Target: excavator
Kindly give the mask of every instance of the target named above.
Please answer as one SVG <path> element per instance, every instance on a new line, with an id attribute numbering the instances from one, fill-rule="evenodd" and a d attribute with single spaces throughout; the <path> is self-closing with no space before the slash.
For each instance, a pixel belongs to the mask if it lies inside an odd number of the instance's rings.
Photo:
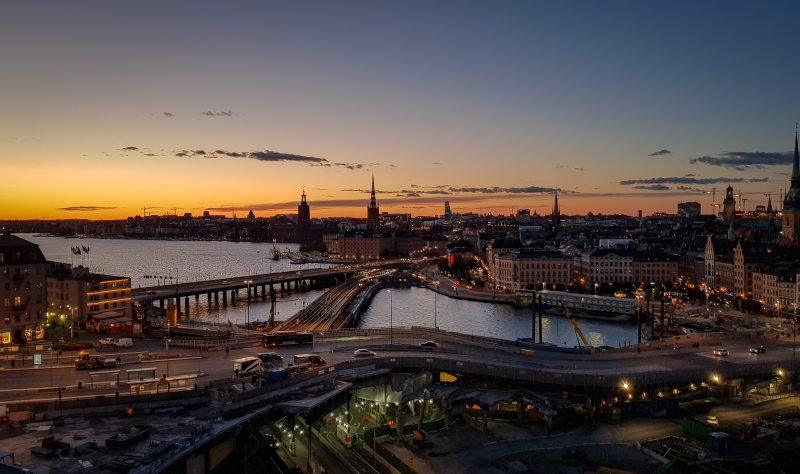
<path id="1" fill-rule="evenodd" d="M 572 314 L 566 306 L 562 300 L 559 300 L 560 304 L 564 311 L 564 315 L 570 323 L 575 331 L 579 346 L 581 345 L 588 348 L 592 347 L 588 340 L 584 335 L 574 318 Z"/>

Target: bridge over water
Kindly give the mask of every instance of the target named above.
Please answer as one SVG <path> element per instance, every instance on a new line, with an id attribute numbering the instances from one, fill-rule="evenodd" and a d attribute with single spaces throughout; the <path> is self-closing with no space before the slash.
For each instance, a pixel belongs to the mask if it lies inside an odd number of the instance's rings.
<path id="1" fill-rule="evenodd" d="M 356 265 L 343 265 L 324 268 L 240 276 L 227 278 L 132 289 L 131 294 L 134 302 L 144 307 L 147 314 L 151 313 L 151 308 L 156 301 L 161 308 L 166 308 L 168 303 L 172 301 L 180 314 L 188 318 L 190 305 L 189 298 L 194 297 L 196 301 L 205 293 L 209 305 L 219 305 L 221 300 L 222 305 L 236 304 L 241 290 L 246 290 L 245 298 L 275 299 L 277 293 L 298 292 L 308 288 L 316 288 L 344 282 L 354 274 L 361 271 L 378 269 L 407 268 L 414 265 L 414 261 L 403 261 L 396 260 Z"/>

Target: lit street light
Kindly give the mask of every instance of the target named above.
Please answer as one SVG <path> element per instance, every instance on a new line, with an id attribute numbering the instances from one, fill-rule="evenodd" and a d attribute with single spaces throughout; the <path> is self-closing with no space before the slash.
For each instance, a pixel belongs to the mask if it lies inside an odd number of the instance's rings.
<path id="1" fill-rule="evenodd" d="M 254 282 L 251 280 L 245 280 L 244 282 L 247 286 L 247 299 L 246 320 L 246 328 L 250 330 L 250 285 Z"/>
<path id="2" fill-rule="evenodd" d="M 434 328 L 438 330 L 437 317 L 437 295 L 440 282 L 436 280 L 431 283 L 433 284 L 435 288 L 434 293 Z"/>
<path id="3" fill-rule="evenodd" d="M 390 297 L 390 345 L 394 344 L 393 343 L 393 306 L 392 291 L 391 289 L 387 289 L 387 291 Z"/>

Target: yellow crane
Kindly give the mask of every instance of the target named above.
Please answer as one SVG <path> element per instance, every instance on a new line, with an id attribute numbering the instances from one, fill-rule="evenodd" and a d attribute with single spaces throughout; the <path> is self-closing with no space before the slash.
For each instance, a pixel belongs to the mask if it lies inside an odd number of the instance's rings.
<path id="1" fill-rule="evenodd" d="M 568 320 L 572 326 L 576 334 L 579 343 L 586 347 L 591 347 L 590 343 L 584 335 L 574 318 L 572 314 L 568 309 L 562 300 L 559 300 L 560 303 L 564 311 L 564 315 Z"/>

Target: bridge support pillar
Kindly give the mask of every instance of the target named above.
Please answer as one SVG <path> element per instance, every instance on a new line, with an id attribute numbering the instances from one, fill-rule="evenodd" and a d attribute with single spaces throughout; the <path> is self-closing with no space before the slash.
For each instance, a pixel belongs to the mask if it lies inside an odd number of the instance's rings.
<path id="1" fill-rule="evenodd" d="M 489 407 L 487 406 L 481 406 L 482 416 L 481 425 L 481 429 L 484 434 L 487 430 L 488 422 L 488 415 Z"/>
<path id="2" fill-rule="evenodd" d="M 198 300 L 199 302 L 199 293 L 197 293 L 194 295 L 196 303 Z"/>
<path id="3" fill-rule="evenodd" d="M 219 293 L 215 291 L 213 294 L 214 306 L 219 306 Z"/>
<path id="4" fill-rule="evenodd" d="M 190 301 L 188 296 L 184 298 L 185 318 L 188 319 L 190 318 Z"/>
<path id="5" fill-rule="evenodd" d="M 222 292 L 223 306 L 227 306 L 227 293 L 224 289 Z"/>
<path id="6" fill-rule="evenodd" d="M 403 411 L 399 406 L 395 406 L 396 416 L 396 425 L 397 439 L 402 439 L 403 435 L 403 428 L 405 424 L 405 415 Z"/>
<path id="7" fill-rule="evenodd" d="M 236 305 L 236 302 L 238 290 L 232 290 L 231 293 L 231 303 L 232 305 Z"/>
<path id="8" fill-rule="evenodd" d="M 208 293 L 207 294 L 207 301 L 209 305 L 210 306 L 212 302 L 212 297 L 210 292 Z"/>
<path id="9" fill-rule="evenodd" d="M 267 294 L 266 285 L 262 285 L 261 288 L 261 299 L 264 300 L 266 299 Z"/>
<path id="10" fill-rule="evenodd" d="M 516 400 L 517 410 L 517 421 L 518 423 L 522 423 L 523 419 L 524 409 L 524 402 L 521 398 Z"/>
<path id="11" fill-rule="evenodd" d="M 163 310 L 165 307 L 165 303 L 163 299 L 159 299 L 159 308 Z"/>
<path id="12" fill-rule="evenodd" d="M 181 310 L 181 304 L 180 306 L 181 300 L 180 302 L 180 297 L 176 297 L 175 299 L 174 297 L 174 305 L 176 309 L 179 318 L 182 314 L 183 314 Z"/>
<path id="13" fill-rule="evenodd" d="M 285 291 L 284 282 L 280 282 L 280 291 L 281 293 L 285 293 Z"/>

